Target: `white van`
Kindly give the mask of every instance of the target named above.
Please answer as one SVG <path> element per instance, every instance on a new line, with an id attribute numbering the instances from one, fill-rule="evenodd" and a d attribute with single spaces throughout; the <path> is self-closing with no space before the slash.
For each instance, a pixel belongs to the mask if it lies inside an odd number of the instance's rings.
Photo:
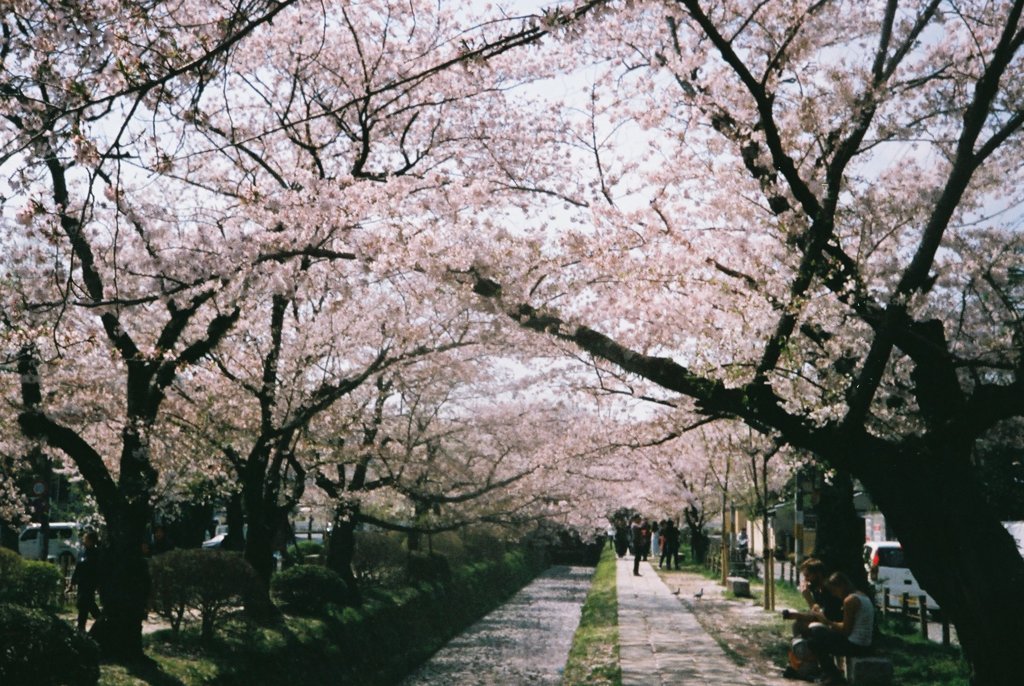
<path id="1" fill-rule="evenodd" d="M 1024 557 L 1024 521 L 1007 521 L 1002 523 L 1003 525 L 1014 538 L 1021 556 Z"/>
<path id="2" fill-rule="evenodd" d="M 902 603 L 902 594 L 907 593 L 909 607 L 918 606 L 920 596 L 925 596 L 928 609 L 932 611 L 939 609 L 937 602 L 919 585 L 905 561 L 901 544 L 897 541 L 870 541 L 864 544 L 863 558 L 869 578 L 875 585 L 877 601 L 882 602 L 883 589 L 887 589 L 889 594 L 888 603 L 890 607 L 900 607 Z"/>
<path id="3" fill-rule="evenodd" d="M 74 522 L 49 523 L 47 560 L 59 564 L 64 571 L 73 568 L 77 562 L 81 549 L 81 545 L 79 537 L 79 524 Z M 19 554 L 26 559 L 39 560 L 41 556 L 42 543 L 41 524 L 35 523 L 25 527 L 19 535 Z"/>

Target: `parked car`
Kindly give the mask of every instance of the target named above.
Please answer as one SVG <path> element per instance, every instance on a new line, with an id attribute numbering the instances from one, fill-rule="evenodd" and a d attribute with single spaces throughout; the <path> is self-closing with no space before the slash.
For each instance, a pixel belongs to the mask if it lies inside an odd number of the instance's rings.
<path id="1" fill-rule="evenodd" d="M 49 523 L 47 559 L 58 564 L 66 571 L 74 567 L 77 561 L 82 548 L 79 536 L 79 524 L 75 522 Z M 24 558 L 36 560 L 40 559 L 42 546 L 42 524 L 34 523 L 25 527 L 19 535 L 19 552 Z"/>
<path id="2" fill-rule="evenodd" d="M 1005 528 L 1009 531 L 1014 538 L 1021 556 L 1024 557 L 1024 521 L 1007 521 L 1002 523 Z"/>
<path id="3" fill-rule="evenodd" d="M 204 549 L 219 549 L 223 547 L 223 542 L 227 535 L 226 533 L 219 533 L 211 538 L 203 542 L 201 546 Z"/>
<path id="4" fill-rule="evenodd" d="M 917 607 L 921 594 L 925 596 L 928 609 L 932 611 L 939 609 L 938 604 L 919 584 L 906 564 L 901 544 L 897 541 L 869 541 L 864 544 L 863 558 L 868 577 L 875 584 L 876 593 L 881 594 L 883 587 L 889 591 L 888 604 L 892 607 L 899 607 L 902 603 L 902 594 L 908 594 L 910 607 Z"/>
<path id="5" fill-rule="evenodd" d="M 223 549 L 225 540 L 228 535 L 229 526 L 225 524 L 221 524 L 216 527 L 214 534 L 211 538 L 203 542 L 200 546 L 204 549 Z M 247 535 L 248 529 L 247 523 L 243 528 L 243 536 Z"/>

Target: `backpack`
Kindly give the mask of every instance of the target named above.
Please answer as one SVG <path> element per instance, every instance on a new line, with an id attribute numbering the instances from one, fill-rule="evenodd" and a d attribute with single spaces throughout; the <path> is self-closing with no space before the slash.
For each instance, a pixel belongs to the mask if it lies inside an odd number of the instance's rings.
<path id="1" fill-rule="evenodd" d="M 820 667 L 817 659 L 811 651 L 807 641 L 803 638 L 794 638 L 788 652 L 788 666 L 782 675 L 786 678 L 812 681 L 820 674 Z"/>

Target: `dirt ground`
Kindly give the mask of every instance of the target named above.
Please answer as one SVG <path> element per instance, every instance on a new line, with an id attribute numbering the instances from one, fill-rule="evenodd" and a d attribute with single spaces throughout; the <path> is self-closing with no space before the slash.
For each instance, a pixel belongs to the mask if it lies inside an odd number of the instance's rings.
<path id="1" fill-rule="evenodd" d="M 700 623 L 722 646 L 734 661 L 765 674 L 779 673 L 786 666 L 784 662 L 788 643 L 779 612 L 765 611 L 761 605 L 761 599 L 725 599 L 725 590 L 714 581 L 693 573 L 657 570 L 663 581 L 677 594 L 680 601 L 693 609 L 694 614 Z"/>

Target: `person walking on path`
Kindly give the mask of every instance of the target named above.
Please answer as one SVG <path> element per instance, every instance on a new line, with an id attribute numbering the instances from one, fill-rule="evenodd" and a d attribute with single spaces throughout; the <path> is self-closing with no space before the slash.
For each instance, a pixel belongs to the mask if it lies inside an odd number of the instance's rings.
<path id="1" fill-rule="evenodd" d="M 632 551 L 634 555 L 633 568 L 633 574 L 640 577 L 639 565 L 644 555 L 644 537 L 642 529 L 642 520 L 641 515 L 637 514 L 633 516 L 630 528 L 630 538 Z"/>
<path id="2" fill-rule="evenodd" d="M 100 610 L 96 601 L 96 594 L 99 587 L 101 570 L 100 569 L 101 562 L 98 547 L 98 538 L 96 532 L 90 531 L 85 533 L 82 540 L 84 548 L 79 561 L 75 567 L 70 583 L 72 587 L 77 589 L 76 600 L 78 630 L 84 632 L 90 614 L 94 620 L 100 618 Z"/>
<path id="3" fill-rule="evenodd" d="M 650 553 L 652 535 L 652 531 L 650 522 L 647 518 L 643 518 L 641 525 L 641 541 L 642 561 L 647 561 Z"/>
<path id="4" fill-rule="evenodd" d="M 670 519 L 666 521 L 663 531 L 664 543 L 661 556 L 659 560 L 659 569 L 667 566 L 670 570 L 673 566 L 677 571 L 680 567 L 679 553 L 680 543 L 680 531 L 675 525 L 673 520 Z"/>

